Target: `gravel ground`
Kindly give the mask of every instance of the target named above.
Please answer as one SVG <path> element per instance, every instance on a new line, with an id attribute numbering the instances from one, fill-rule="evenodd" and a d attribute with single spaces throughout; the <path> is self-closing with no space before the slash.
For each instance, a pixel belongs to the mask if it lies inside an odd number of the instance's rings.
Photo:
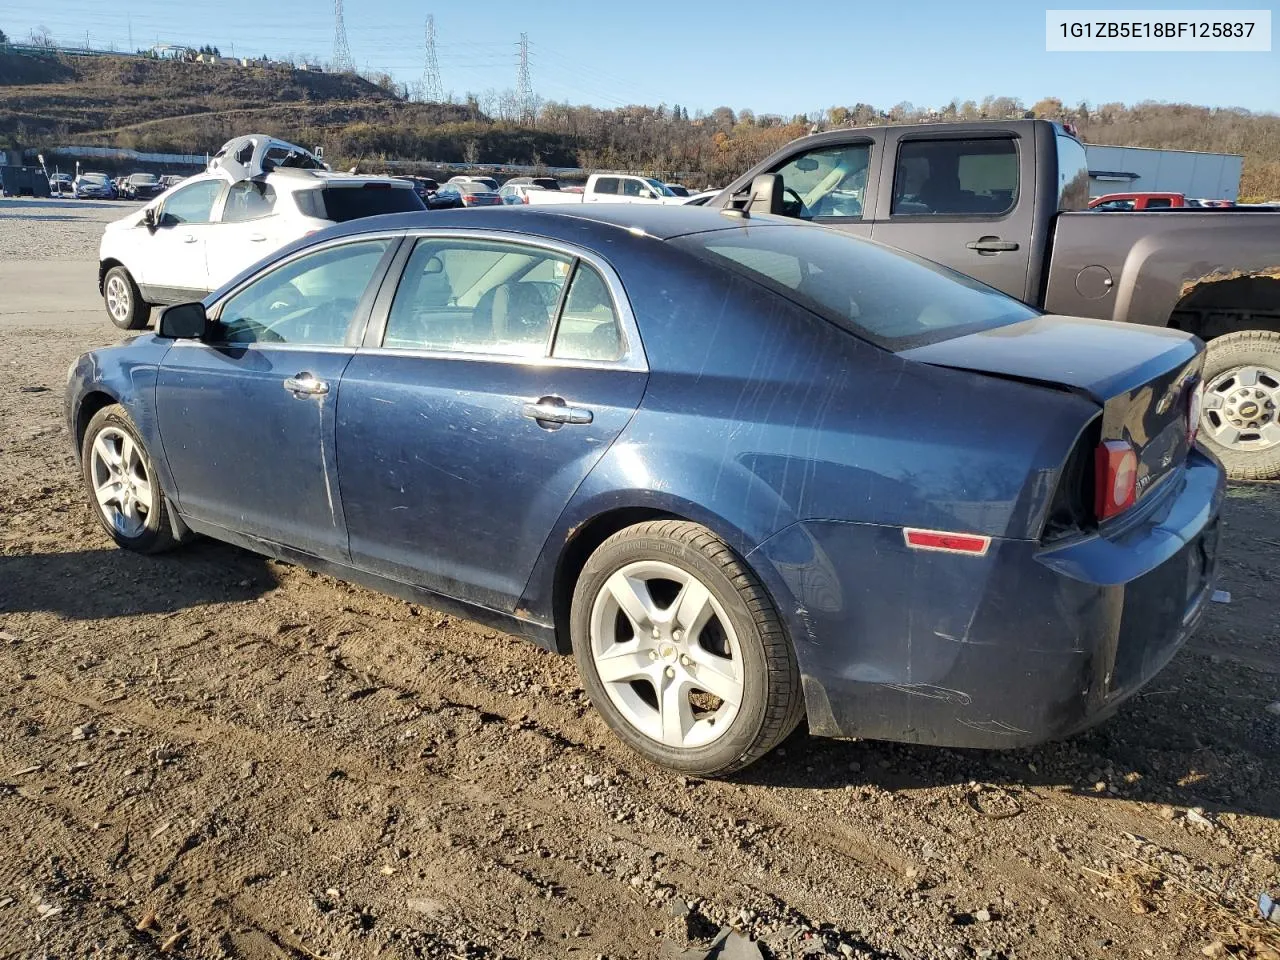
<path id="1" fill-rule="evenodd" d="M 0 315 L 0 682 L 0 957 L 376 958 L 655 958 L 730 924 L 757 940 L 765 957 L 842 956 L 890 960 L 1232 956 L 1276 959 L 1280 927 L 1261 925 L 1250 900 L 1280 881 L 1280 628 L 1276 605 L 1280 549 L 1280 490 L 1263 485 L 1233 488 L 1227 510 L 1221 586 L 1233 594 L 1156 682 L 1109 723 L 1077 739 L 1031 751 L 984 753 L 795 737 L 736 782 L 706 782 L 658 772 L 622 748 L 587 703 L 572 663 L 480 626 L 206 540 L 157 559 L 116 551 L 92 522 L 61 424 L 62 382 L 73 356 L 117 336 L 103 316 L 82 310 L 97 292 L 51 290 L 46 310 Z M 0 210 L 0 245 L 91 249 L 99 221 L 16 221 Z M 0 288 L 27 268 L 0 260 Z"/>
<path id="2" fill-rule="evenodd" d="M 0 198 L 0 262 L 34 260 L 56 260 L 97 261 L 99 244 L 105 224 L 121 218 L 139 207 L 140 203 L 61 199 Z"/>

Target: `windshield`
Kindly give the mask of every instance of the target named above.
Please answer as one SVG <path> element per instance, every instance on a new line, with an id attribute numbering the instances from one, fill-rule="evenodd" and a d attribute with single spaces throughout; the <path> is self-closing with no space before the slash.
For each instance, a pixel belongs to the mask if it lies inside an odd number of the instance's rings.
<path id="1" fill-rule="evenodd" d="M 649 185 L 658 195 L 670 197 L 675 195 L 665 184 L 652 178 L 643 178 L 645 183 Z"/>
<path id="2" fill-rule="evenodd" d="M 79 177 L 83 180 L 95 181 L 100 182 L 104 182 L 108 180 L 107 176 L 105 174 L 88 172 L 89 173 L 82 173 Z"/>
<path id="3" fill-rule="evenodd" d="M 157 178 L 154 174 L 141 173 L 132 175 L 128 178 L 132 184 L 154 184 L 158 182 Z"/>
<path id="4" fill-rule="evenodd" d="M 725 269 L 747 277 L 868 340 L 894 351 L 1037 317 L 1039 312 L 996 290 L 932 262 L 829 229 L 797 224 L 721 230 L 678 237 L 670 242 Z"/>

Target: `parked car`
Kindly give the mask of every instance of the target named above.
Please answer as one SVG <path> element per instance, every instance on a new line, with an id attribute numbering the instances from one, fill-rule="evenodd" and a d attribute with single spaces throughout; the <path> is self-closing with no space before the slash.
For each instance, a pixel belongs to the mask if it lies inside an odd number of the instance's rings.
<path id="1" fill-rule="evenodd" d="M 116 199 L 118 194 L 115 186 L 109 177 L 104 173 L 92 172 L 79 173 L 73 182 L 74 198 L 79 199 Z"/>
<path id="2" fill-rule="evenodd" d="M 517 184 L 509 181 L 500 188 L 498 192 L 504 203 L 511 204 L 529 204 L 529 194 L 534 192 L 545 191 L 546 188 L 534 183 L 523 183 Z"/>
<path id="3" fill-rule="evenodd" d="M 721 192 L 717 190 L 708 190 L 699 192 L 692 194 L 685 200 L 684 205 L 691 206 L 705 206 L 710 200 L 718 195 Z"/>
<path id="4" fill-rule="evenodd" d="M 592 174 L 583 189 L 579 192 L 566 189 L 529 194 L 527 202 L 536 205 L 593 202 L 626 203 L 653 205 L 675 205 L 684 203 L 687 198 L 677 196 L 658 180 L 637 175 L 615 174 Z"/>
<path id="5" fill-rule="evenodd" d="M 1089 209 L 1100 211 L 1124 211 L 1193 208 L 1215 208 L 1235 206 L 1234 202 L 1229 200 L 1192 198 L 1180 193 L 1138 192 L 1109 194 L 1089 199 Z"/>
<path id="6" fill-rule="evenodd" d="M 517 176 L 506 181 L 504 185 L 534 185 L 549 190 L 558 190 L 562 188 L 557 178 L 551 177 Z"/>
<path id="7" fill-rule="evenodd" d="M 267 161 L 264 173 L 264 149 L 187 179 L 180 186 L 106 227 L 100 246 L 99 287 L 112 323 L 123 329 L 145 328 L 153 305 L 179 302 L 204 297 L 268 254 L 301 237 L 338 223 L 380 214 L 424 210 L 424 206 L 410 183 L 392 178 L 338 174 L 319 167 L 277 166 Z"/>
<path id="8" fill-rule="evenodd" d="M 471 183 L 478 183 L 483 185 L 493 192 L 497 192 L 499 188 L 499 183 L 495 178 L 488 176 L 459 175 L 450 178 L 448 183 L 457 185 Z"/>
<path id="9" fill-rule="evenodd" d="M 504 203 L 503 197 L 494 189 L 490 189 L 486 184 L 476 181 L 468 181 L 458 182 L 450 181 L 441 187 L 437 195 L 460 207 L 496 206 Z"/>
<path id="10" fill-rule="evenodd" d="M 154 174 L 145 172 L 131 174 L 123 179 L 120 192 L 122 198 L 129 200 L 150 200 L 160 195 L 166 189 L 158 176 Z"/>
<path id="11" fill-rule="evenodd" d="M 937 261 L 1051 312 L 1166 326 L 1193 333 L 1208 342 L 1203 437 L 1234 478 L 1251 479 L 1280 477 L 1280 328 L 1280 283 L 1275 282 L 1280 219 L 1267 209 L 1182 209 L 1161 214 L 1086 213 L 1089 178 L 1084 148 L 1072 128 L 1049 121 L 1029 121 L 945 123 L 839 130 L 795 140 L 737 179 L 707 206 L 715 208 L 753 206 L 874 239 Z M 756 189 L 756 177 L 780 177 L 779 183 Z"/>
<path id="12" fill-rule="evenodd" d="M 49 193 L 50 197 L 70 197 L 74 198 L 75 194 L 73 180 L 70 174 L 60 173 L 48 174 Z"/>
<path id="13" fill-rule="evenodd" d="M 411 182 L 420 199 L 429 210 L 454 208 L 462 206 L 460 199 L 439 196 L 440 185 L 434 178 L 411 176 L 401 176 L 397 178 Z"/>
<path id="14" fill-rule="evenodd" d="M 664 185 L 671 195 L 683 198 L 689 198 L 691 195 L 691 191 L 683 185 L 676 183 L 665 183 Z"/>
<path id="15" fill-rule="evenodd" d="M 160 177 L 161 184 L 165 190 L 170 189 L 185 180 L 187 176 L 181 175 L 167 174 Z"/>
<path id="16" fill-rule="evenodd" d="M 349 222 L 291 244 L 207 298 L 163 311 L 156 334 L 83 355 L 69 373 L 66 412 L 92 512 L 119 547 L 153 554 L 200 533 L 523 634 L 556 651 L 574 653 L 589 698 L 623 741 L 654 762 L 698 777 L 730 774 L 767 754 L 806 716 L 813 734 L 1003 749 L 1071 734 L 1100 721 L 1153 678 L 1197 626 L 1214 587 L 1223 468 L 1194 444 L 1204 344 L 1181 331 L 1047 315 L 936 264 L 835 231 L 748 213 L 600 207 L 499 209 L 486 216 L 445 212 Z"/>

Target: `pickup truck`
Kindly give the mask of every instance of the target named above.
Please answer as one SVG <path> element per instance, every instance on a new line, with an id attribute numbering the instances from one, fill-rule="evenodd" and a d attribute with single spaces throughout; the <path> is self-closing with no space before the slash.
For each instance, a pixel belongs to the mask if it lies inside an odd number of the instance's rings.
<path id="1" fill-rule="evenodd" d="M 1200 209 L 1187 208 L 1099 214 L 1087 212 L 1089 179 L 1084 147 L 1070 126 L 1044 119 L 846 128 L 794 140 L 730 184 L 707 205 L 793 217 L 858 235 L 934 260 L 1051 313 L 1174 327 L 1207 341 L 1200 438 L 1236 479 L 1280 478 L 1280 214 L 1263 208 Z"/>
<path id="2" fill-rule="evenodd" d="M 1089 203 L 1089 209 L 1103 212 L 1118 211 L 1149 210 L 1164 208 L 1182 208 L 1186 207 L 1214 209 L 1235 206 L 1234 201 L 1220 200 L 1205 200 L 1189 198 L 1179 193 L 1133 192 L 1107 194 L 1091 199 Z"/>
<path id="3" fill-rule="evenodd" d="M 687 198 L 678 196 L 659 180 L 638 175 L 599 173 L 590 176 L 582 193 L 573 193 L 561 190 L 529 192 L 527 202 L 532 205 L 566 203 L 587 203 L 598 202 L 678 205 L 684 203 Z"/>

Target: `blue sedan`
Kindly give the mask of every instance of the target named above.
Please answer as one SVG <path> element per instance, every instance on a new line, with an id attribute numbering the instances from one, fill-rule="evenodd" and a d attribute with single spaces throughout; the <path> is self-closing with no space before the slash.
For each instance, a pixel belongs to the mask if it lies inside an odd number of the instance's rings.
<path id="1" fill-rule="evenodd" d="M 1102 720 L 1166 664 L 1198 623 L 1213 585 L 1224 472 L 1195 442 L 1203 344 L 1177 331 L 1044 315 L 991 289 L 932 264 L 844 234 L 769 216 L 733 217 L 701 208 L 591 205 L 419 213 L 354 221 L 299 240 L 200 302 L 166 309 L 155 333 L 82 356 L 70 372 L 66 412 L 91 505 L 106 532 L 123 548 L 153 554 L 199 533 L 510 630 L 575 658 L 591 700 L 618 737 L 655 763 L 700 776 L 728 775 L 767 754 L 804 719 L 814 734 L 1000 749 L 1067 735 Z"/>

